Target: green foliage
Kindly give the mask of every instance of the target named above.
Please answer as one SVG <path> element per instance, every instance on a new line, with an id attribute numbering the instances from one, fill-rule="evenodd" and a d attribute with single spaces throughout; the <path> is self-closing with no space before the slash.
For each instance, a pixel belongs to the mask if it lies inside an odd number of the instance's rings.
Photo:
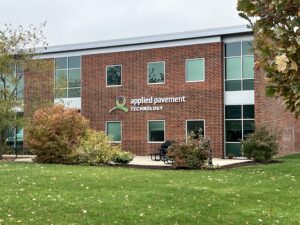
<path id="1" fill-rule="evenodd" d="M 120 164 L 128 164 L 130 162 L 134 159 L 134 155 L 132 153 L 124 151 L 120 151 L 118 152 L 112 157 L 112 161 L 115 163 Z"/>
<path id="2" fill-rule="evenodd" d="M 82 139 L 86 134 L 88 127 L 88 122 L 76 109 L 66 109 L 61 105 L 57 105 L 55 106 L 47 107 L 36 111 L 26 127 L 26 131 L 25 140 L 28 147 L 32 150 L 33 154 L 37 154 L 36 160 L 37 162 L 46 163 L 72 163 L 79 154 L 78 149 Z"/>
<path id="3" fill-rule="evenodd" d="M 269 131 L 268 131 L 266 127 L 260 127 L 256 128 L 255 132 L 249 135 L 246 140 L 242 141 L 242 146 L 243 146 L 242 150 L 244 155 L 249 159 L 253 159 L 254 161 L 261 162 L 267 162 L 271 160 L 272 160 L 273 156 L 277 154 L 278 152 L 279 147 L 277 141 L 277 136 Z"/>
<path id="4" fill-rule="evenodd" d="M 112 159 L 115 154 L 121 151 L 120 147 L 119 146 L 115 146 L 111 144 L 111 139 L 102 131 L 97 132 L 97 131 L 92 130 L 88 130 L 88 131 L 82 141 L 79 148 L 79 162 L 82 163 L 87 163 L 91 165 L 96 165 L 104 163 L 109 163 Z"/>
<path id="5" fill-rule="evenodd" d="M 238 0 L 238 10 L 241 11 L 240 16 L 248 20 L 253 29 L 255 40 L 254 44 L 256 56 L 256 67 L 265 71 L 267 80 L 267 94 L 272 96 L 279 97 L 283 99 L 287 109 L 294 113 L 296 117 L 300 115 L 300 81 L 299 77 L 300 67 L 300 1 L 284 0 L 262 0 L 258 1 L 248 0 Z"/>
<path id="6" fill-rule="evenodd" d="M 190 135 L 187 141 L 188 142 L 180 143 L 175 143 L 170 146 L 167 155 L 170 159 L 176 161 L 173 163 L 173 167 L 178 168 L 191 168 L 195 169 L 202 168 L 206 165 L 209 154 L 210 148 L 210 140 L 207 139 L 201 136 L 200 137 L 196 139 L 191 136 Z"/>
<path id="7" fill-rule="evenodd" d="M 42 30 L 45 25 L 44 23 L 39 27 L 31 25 L 27 28 L 21 27 L 23 26 L 14 27 L 10 24 L 5 24 L 2 30 L 0 30 L 0 158 L 1 158 L 6 139 L 6 131 L 16 126 L 22 126 L 23 120 L 22 118 L 17 116 L 19 112 L 23 112 L 23 104 L 24 74 L 30 70 L 36 64 L 33 59 L 36 53 L 37 55 L 36 47 L 46 47 L 47 45 L 45 36 L 43 34 Z"/>

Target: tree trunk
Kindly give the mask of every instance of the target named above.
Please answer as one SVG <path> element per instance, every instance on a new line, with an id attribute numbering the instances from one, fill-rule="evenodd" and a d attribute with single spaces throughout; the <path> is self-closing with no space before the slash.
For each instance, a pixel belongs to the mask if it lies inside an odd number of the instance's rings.
<path id="1" fill-rule="evenodd" d="M 0 159 L 4 159 L 3 158 L 2 156 L 4 151 L 6 139 L 6 133 L 4 128 L 0 133 Z"/>

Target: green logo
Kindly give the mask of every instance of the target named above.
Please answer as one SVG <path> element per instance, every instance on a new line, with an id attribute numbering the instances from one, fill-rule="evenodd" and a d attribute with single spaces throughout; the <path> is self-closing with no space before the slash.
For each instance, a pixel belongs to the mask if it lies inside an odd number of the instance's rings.
<path id="1" fill-rule="evenodd" d="M 128 108 L 125 107 L 126 101 L 125 97 L 121 96 L 120 96 L 116 98 L 116 102 L 114 103 L 117 105 L 108 112 L 110 113 L 115 110 L 121 110 L 125 112 L 128 112 L 129 111 Z"/>

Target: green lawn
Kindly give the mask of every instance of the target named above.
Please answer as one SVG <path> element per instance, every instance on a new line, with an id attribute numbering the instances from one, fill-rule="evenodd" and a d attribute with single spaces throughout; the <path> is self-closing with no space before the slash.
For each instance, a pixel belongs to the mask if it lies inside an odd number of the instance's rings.
<path id="1" fill-rule="evenodd" d="M 256 166 L 242 167 L 228 170 L 206 171 L 195 171 L 151 170 L 123 168 L 47 165 L 8 163 L 0 163 L 0 224 L 65 224 L 93 224 L 97 225 L 106 224 L 147 224 L 151 225 L 162 224 L 179 225 L 198 224 L 300 224 L 300 154 L 284 158 L 284 163 Z"/>

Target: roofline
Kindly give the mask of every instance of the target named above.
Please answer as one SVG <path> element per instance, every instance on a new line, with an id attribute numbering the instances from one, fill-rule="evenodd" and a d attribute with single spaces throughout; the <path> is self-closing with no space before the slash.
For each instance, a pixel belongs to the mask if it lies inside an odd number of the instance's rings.
<path id="1" fill-rule="evenodd" d="M 63 45 L 51 46 L 46 49 L 40 48 L 35 50 L 41 54 L 50 54 L 68 52 L 78 51 L 85 50 L 91 50 L 105 48 L 127 46 L 131 46 L 143 44 L 147 44 L 171 41 L 186 40 L 198 38 L 204 38 L 218 36 L 224 36 L 236 34 L 251 34 L 252 30 L 245 25 L 241 25 L 239 26 L 235 26 L 215 28 L 208 29 L 202 30 L 198 30 L 183 32 L 171 33 L 155 35 L 144 36 L 129 38 L 116 39 L 100 41 L 83 43 L 75 44 L 69 44 Z"/>

